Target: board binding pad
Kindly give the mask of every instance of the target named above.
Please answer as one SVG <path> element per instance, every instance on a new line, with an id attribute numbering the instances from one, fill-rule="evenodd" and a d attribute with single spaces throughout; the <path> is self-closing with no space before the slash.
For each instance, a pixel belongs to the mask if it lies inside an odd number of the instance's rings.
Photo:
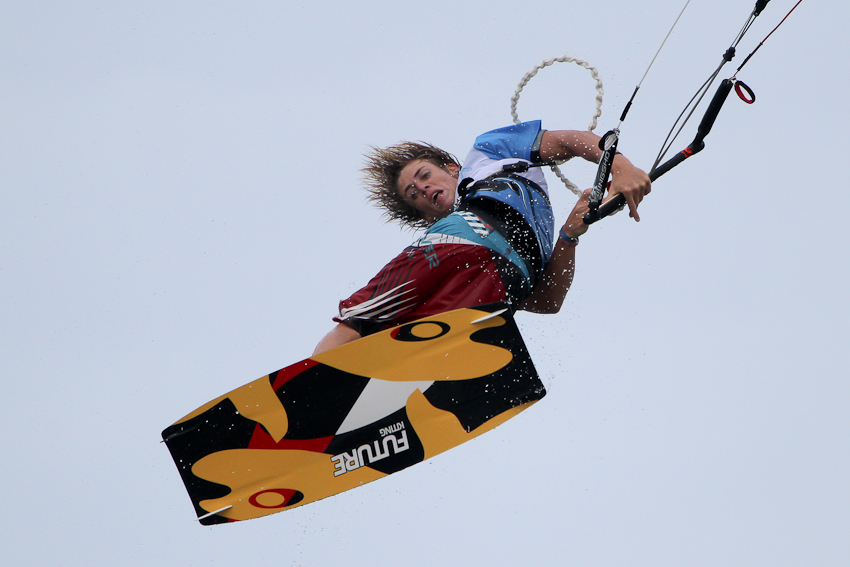
<path id="1" fill-rule="evenodd" d="M 438 314 L 371 335 L 281 369 L 209 402 L 161 432 L 203 525 L 211 525 L 260 517 L 322 499 L 392 474 L 461 444 L 501 424 L 546 395 L 509 308 L 502 302 Z"/>

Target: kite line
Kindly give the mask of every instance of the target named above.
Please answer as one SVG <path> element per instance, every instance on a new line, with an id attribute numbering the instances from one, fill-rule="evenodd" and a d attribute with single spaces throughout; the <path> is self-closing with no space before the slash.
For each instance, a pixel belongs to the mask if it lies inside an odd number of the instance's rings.
<path id="1" fill-rule="evenodd" d="M 690 157 L 704 149 L 705 145 L 704 139 L 709 133 L 728 95 L 734 87 L 739 97 L 748 104 L 755 102 L 755 95 L 749 87 L 737 78 L 737 74 L 767 39 L 790 15 L 803 0 L 799 0 L 780 22 L 744 61 L 732 77 L 722 81 L 709 104 L 698 127 L 696 136 L 689 145 L 666 162 L 661 163 L 667 150 L 672 146 L 672 140 L 667 140 L 649 173 L 650 180 L 654 181 Z M 725 52 L 720 65 L 698 91 L 691 101 L 698 100 L 682 123 L 676 135 L 683 129 L 684 125 L 693 113 L 697 105 L 706 93 L 724 65 L 734 57 L 737 46 L 770 0 L 758 0 L 752 12 L 730 48 Z M 603 205 L 585 215 L 584 220 L 588 225 L 623 208 L 626 199 L 619 193 Z M 688 106 L 679 117 L 681 118 L 687 112 Z M 676 129 L 675 123 L 671 132 Z"/>
<path id="2" fill-rule="evenodd" d="M 704 139 L 709 133 L 729 93 L 734 88 L 738 96 L 747 104 L 755 103 L 755 94 L 748 86 L 737 78 L 738 73 L 799 5 L 803 0 L 798 0 L 787 14 L 744 60 L 731 77 L 722 81 L 710 102 L 697 129 L 697 134 L 689 145 L 666 162 L 662 161 L 726 64 L 734 58 L 738 45 L 770 0 L 757 0 L 755 6 L 729 48 L 724 53 L 720 64 L 700 87 L 677 118 L 666 137 L 649 173 L 650 180 L 654 181 L 705 147 Z M 612 163 L 615 155 L 621 126 L 627 115 L 644 80 L 690 2 L 687 1 L 652 59 L 621 114 L 618 126 L 602 136 L 598 145 L 603 152 L 590 196 L 589 212 L 583 217 L 586 223 L 591 224 L 622 209 L 626 200 L 620 193 L 602 205 L 602 198 L 607 187 Z M 511 100 L 511 113 L 515 123 L 519 122 L 516 112 L 516 106 L 521 90 L 540 69 L 555 62 L 575 62 L 589 69 L 597 83 L 597 109 L 589 130 L 593 130 L 601 113 L 602 93 L 602 84 L 596 69 L 583 60 L 567 56 L 546 60 L 524 76 Z M 576 194 L 580 194 L 577 187 L 566 179 L 553 164 L 543 164 L 550 165 L 565 185 Z"/>

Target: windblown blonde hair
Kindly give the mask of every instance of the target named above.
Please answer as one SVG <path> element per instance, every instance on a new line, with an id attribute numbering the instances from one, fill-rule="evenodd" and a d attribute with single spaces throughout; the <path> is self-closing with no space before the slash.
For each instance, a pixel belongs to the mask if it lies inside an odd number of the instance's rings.
<path id="1" fill-rule="evenodd" d="M 384 215 L 388 221 L 396 220 L 403 225 L 414 228 L 423 228 L 429 226 L 428 222 L 420 216 L 418 211 L 402 199 L 397 186 L 401 171 L 409 163 L 416 160 L 426 160 L 447 171 L 449 165 L 460 166 L 456 158 L 451 154 L 432 145 L 421 142 L 402 142 L 396 145 L 385 148 L 370 147 L 370 151 L 365 155 L 366 165 L 362 169 L 363 183 L 369 194 L 367 199 L 384 210 Z"/>

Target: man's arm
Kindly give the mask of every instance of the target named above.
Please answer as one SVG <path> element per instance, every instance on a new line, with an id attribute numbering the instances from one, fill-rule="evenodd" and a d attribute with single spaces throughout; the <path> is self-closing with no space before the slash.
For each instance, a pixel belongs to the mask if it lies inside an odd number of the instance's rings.
<path id="1" fill-rule="evenodd" d="M 541 141 L 540 156 L 543 161 L 550 161 L 568 159 L 574 157 L 579 157 L 594 163 L 598 163 L 603 153 L 599 148 L 599 136 L 587 131 L 558 130 L 544 132 Z M 647 174 L 634 166 L 623 155 L 619 154 L 614 157 L 612 168 L 612 180 L 609 189 L 609 197 L 621 192 L 625 198 L 630 211 L 629 216 L 637 221 L 641 220 L 636 209 L 642 200 L 651 190 L 651 184 Z"/>
<path id="2" fill-rule="evenodd" d="M 361 338 L 360 334 L 356 330 L 344 323 L 340 323 L 335 327 L 320 340 L 313 353 L 313 356 L 355 340 Z"/>
<path id="3" fill-rule="evenodd" d="M 576 242 L 567 242 L 559 236 L 555 244 L 555 248 L 552 256 L 535 286 L 530 296 L 523 301 L 519 309 L 540 314 L 551 314 L 558 313 L 572 284 L 575 268 L 575 260 Z M 589 193 L 589 188 L 581 196 L 563 226 L 562 231 L 571 238 L 577 238 L 585 233 L 589 227 L 583 221 L 583 215 L 588 211 Z"/>
<path id="4" fill-rule="evenodd" d="M 575 269 L 575 243 L 570 243 L 558 238 L 551 258 L 530 296 L 520 305 L 520 309 L 543 314 L 558 313 L 573 280 Z M 589 131 L 545 131 L 541 139 L 540 156 L 544 162 L 579 157 L 598 164 L 603 152 L 598 148 L 599 137 Z M 650 181 L 646 173 L 635 167 L 624 156 L 617 154 L 612 165 L 612 179 L 609 189 L 608 199 L 620 192 L 625 196 L 631 215 L 636 221 L 640 220 L 637 209 L 644 196 L 651 191 Z M 575 239 L 585 233 L 589 227 L 583 221 L 583 216 L 588 210 L 588 197 L 591 190 L 586 190 L 574 207 L 563 228 L 564 234 Z"/>
<path id="5" fill-rule="evenodd" d="M 520 304 L 518 309 L 539 314 L 554 314 L 559 312 L 561 308 L 566 295 L 572 283 L 575 267 L 575 254 L 576 244 L 568 243 L 559 238 L 556 242 L 555 249 L 551 258 L 534 288 L 532 294 Z"/>

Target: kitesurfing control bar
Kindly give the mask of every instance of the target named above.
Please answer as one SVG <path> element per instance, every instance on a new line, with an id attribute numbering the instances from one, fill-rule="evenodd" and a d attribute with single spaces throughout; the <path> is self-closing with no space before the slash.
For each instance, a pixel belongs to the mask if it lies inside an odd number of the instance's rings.
<path id="1" fill-rule="evenodd" d="M 738 73 L 766 41 L 787 19 L 803 0 L 797 0 L 797 2 L 779 23 L 748 56 L 730 79 L 725 79 L 718 88 L 698 128 L 697 134 L 689 146 L 661 165 L 657 165 L 669 147 L 666 140 L 649 174 L 650 181 L 654 181 L 688 158 L 702 150 L 705 146 L 704 139 L 710 132 L 721 108 L 733 87 L 740 98 L 749 105 L 755 102 L 755 94 L 747 85 L 736 79 Z M 724 54 L 722 63 L 691 101 L 696 99 L 698 104 L 703 94 L 707 91 L 725 63 L 731 60 L 735 55 L 735 49 L 754 21 L 766 7 L 770 0 L 757 0 L 753 11 L 730 48 Z M 625 207 L 625 197 L 620 193 L 605 203 L 601 204 L 591 198 L 590 209 L 584 216 L 584 223 L 591 224 Z M 604 169 L 601 163 L 592 195 L 596 193 L 599 185 L 599 176 Z M 621 118 L 621 123 L 631 104 L 630 99 Z M 639 88 L 640 83 L 631 98 L 633 99 Z M 679 121 L 678 119 L 671 131 L 671 135 Z M 679 118 L 684 116 L 688 106 Z M 604 183 L 607 185 L 607 176 Z"/>
<path id="2" fill-rule="evenodd" d="M 689 146 L 658 167 L 650 171 L 649 176 L 651 182 L 653 182 L 686 159 L 699 152 L 705 147 L 704 139 L 710 132 L 725 101 L 735 84 L 732 79 L 725 79 L 718 88 L 698 128 L 697 134 Z M 585 223 L 589 225 L 623 208 L 626 203 L 623 194 L 618 194 L 613 198 L 603 204 L 591 209 L 583 218 Z M 599 181 L 599 176 L 602 169 L 601 166 L 594 187 L 594 192 Z"/>

